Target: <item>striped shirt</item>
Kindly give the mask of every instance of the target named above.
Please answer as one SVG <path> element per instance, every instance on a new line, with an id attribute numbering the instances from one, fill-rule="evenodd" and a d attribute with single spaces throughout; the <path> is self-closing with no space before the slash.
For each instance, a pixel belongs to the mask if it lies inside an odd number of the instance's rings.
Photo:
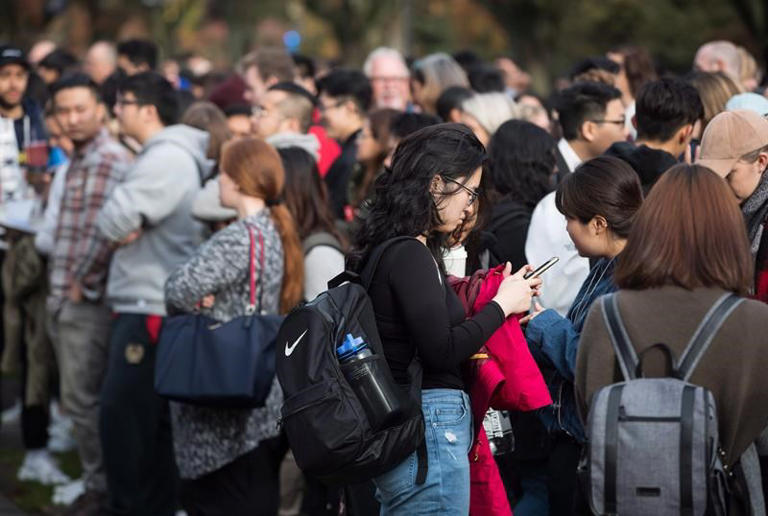
<path id="1" fill-rule="evenodd" d="M 55 242 L 50 264 L 50 293 L 48 301 L 49 309 L 56 311 L 66 298 L 74 280 L 79 280 L 85 297 L 93 301 L 100 300 L 104 293 L 112 249 L 108 241 L 99 235 L 96 225 L 96 219 L 103 205 L 116 185 L 121 181 L 130 162 L 130 154 L 116 141 L 111 138 L 106 129 L 102 129 L 90 142 L 76 150 L 66 174 L 64 188 L 55 236 Z M 84 277 L 78 277 L 79 270 L 88 270 Z M 91 262 L 85 269 L 86 261 Z"/>

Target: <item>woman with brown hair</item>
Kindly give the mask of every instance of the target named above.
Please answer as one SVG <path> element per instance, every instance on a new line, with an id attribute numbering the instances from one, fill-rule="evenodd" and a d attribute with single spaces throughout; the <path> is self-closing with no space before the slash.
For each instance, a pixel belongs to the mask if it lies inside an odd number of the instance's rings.
<path id="1" fill-rule="evenodd" d="M 614 277 L 619 289 L 616 299 L 629 339 L 638 355 L 657 343 L 664 343 L 678 359 L 705 315 L 717 300 L 728 292 L 746 297 L 751 286 L 753 265 L 741 210 L 727 184 L 711 170 L 701 166 L 680 164 L 668 170 L 655 185 L 637 214 L 625 248 L 617 264 Z M 689 382 L 711 390 L 717 405 L 720 443 L 726 467 L 732 467 L 766 426 L 768 419 L 768 377 L 765 373 L 765 342 L 768 331 L 768 305 L 749 299 L 739 303 L 716 334 L 692 374 Z M 592 306 L 583 329 L 576 363 L 575 384 L 582 415 L 586 417 L 593 394 L 603 387 L 622 380 L 604 318 L 602 302 L 598 301 Z M 665 376 L 666 364 L 661 354 L 650 353 L 644 363 L 646 377 Z"/>
<path id="2" fill-rule="evenodd" d="M 285 179 L 282 163 L 277 151 L 262 140 L 247 138 L 225 144 L 222 152 L 220 180 L 222 205 L 236 210 L 238 220 L 215 234 L 201 246 L 193 257 L 170 276 L 166 284 L 166 302 L 169 312 L 191 312 L 198 308 L 222 323 L 246 314 L 250 303 L 249 276 L 251 249 L 254 257 L 264 257 L 254 260 L 256 293 L 261 305 L 255 308 L 263 314 L 287 313 L 302 297 L 303 279 L 303 254 L 293 219 L 280 199 Z M 279 436 L 277 426 L 282 400 L 282 392 L 276 379 L 263 409 L 209 408 L 171 402 L 174 448 L 182 482 L 181 495 L 182 504 L 189 515 L 275 515 L 278 507 L 278 470 L 287 446 Z"/>
<path id="3" fill-rule="evenodd" d="M 697 72 L 691 73 L 688 77 L 688 82 L 696 88 L 698 92 L 704 108 L 704 117 L 702 120 L 700 131 L 695 136 L 700 138 L 710 121 L 719 113 L 725 111 L 725 105 L 731 97 L 742 92 L 741 88 L 728 76 L 722 72 Z"/>
<path id="4" fill-rule="evenodd" d="M 370 195 L 374 180 L 382 169 L 384 161 L 388 153 L 388 148 L 390 137 L 390 128 L 394 119 L 402 112 L 392 109 L 387 108 L 373 111 L 365 121 L 362 129 L 357 137 L 356 164 L 349 185 L 349 196 L 350 204 L 354 209 L 358 209 L 361 203 Z"/>

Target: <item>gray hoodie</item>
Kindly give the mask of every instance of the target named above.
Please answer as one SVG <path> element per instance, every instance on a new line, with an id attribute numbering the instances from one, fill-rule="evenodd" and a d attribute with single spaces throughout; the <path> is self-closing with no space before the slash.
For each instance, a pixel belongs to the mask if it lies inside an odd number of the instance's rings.
<path id="1" fill-rule="evenodd" d="M 118 249 L 112 259 L 107 288 L 107 302 L 116 312 L 165 315 L 164 285 L 169 274 L 191 257 L 202 240 L 202 225 L 191 217 L 192 204 L 203 179 L 210 172 L 211 164 L 205 155 L 208 144 L 208 133 L 185 125 L 176 125 L 165 128 L 147 141 L 121 184 L 116 187 L 101 211 L 97 225 L 100 232 L 110 241 L 119 242 L 141 228 L 141 235 L 135 241 Z"/>

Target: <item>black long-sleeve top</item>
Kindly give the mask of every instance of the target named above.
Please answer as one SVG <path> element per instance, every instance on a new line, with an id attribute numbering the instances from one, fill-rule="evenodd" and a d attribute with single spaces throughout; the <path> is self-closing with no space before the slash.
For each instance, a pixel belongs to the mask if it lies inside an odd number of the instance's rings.
<path id="1" fill-rule="evenodd" d="M 444 388 L 465 389 L 459 365 L 477 351 L 502 324 L 505 318 L 502 310 L 498 304 L 491 302 L 471 319 L 466 318 L 461 302 L 442 276 L 428 248 L 417 240 L 409 240 L 394 245 L 385 252 L 374 275 L 369 292 L 387 360 L 397 383 L 408 384 L 407 368 L 417 350 L 424 369 L 422 389 Z"/>

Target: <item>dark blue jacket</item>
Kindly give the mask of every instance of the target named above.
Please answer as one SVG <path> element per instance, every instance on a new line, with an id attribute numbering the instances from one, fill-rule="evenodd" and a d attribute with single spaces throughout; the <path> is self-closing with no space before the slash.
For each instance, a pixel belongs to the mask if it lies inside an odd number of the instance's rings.
<path id="1" fill-rule="evenodd" d="M 579 291 L 565 318 L 552 309 L 546 310 L 530 321 L 526 329 L 526 337 L 533 356 L 541 367 L 554 403 L 540 411 L 541 419 L 549 431 L 564 431 L 580 441 L 585 441 L 584 429 L 577 411 L 574 394 L 573 380 L 580 334 L 592 303 L 599 297 L 617 290 L 613 280 L 614 259 L 602 258 L 595 263 Z"/>
<path id="2" fill-rule="evenodd" d="M 34 142 L 47 141 L 47 133 L 43 114 L 39 106 L 30 97 L 24 97 L 22 101 L 22 107 L 24 111 L 24 116 L 14 121 L 14 126 L 18 148 L 22 152 L 29 143 Z"/>

